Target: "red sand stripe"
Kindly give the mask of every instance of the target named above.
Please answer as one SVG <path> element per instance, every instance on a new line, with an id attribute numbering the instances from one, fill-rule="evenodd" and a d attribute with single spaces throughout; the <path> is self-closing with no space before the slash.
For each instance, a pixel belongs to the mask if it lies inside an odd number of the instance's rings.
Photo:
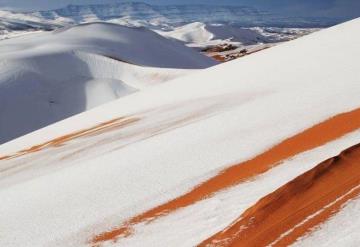
<path id="1" fill-rule="evenodd" d="M 0 161 L 3 160 L 8 160 L 16 158 L 32 153 L 41 151 L 47 148 L 61 146 L 72 140 L 83 137 L 95 135 L 99 135 L 105 131 L 109 131 L 115 128 L 125 127 L 126 126 L 139 120 L 138 118 L 130 118 L 120 117 L 122 118 L 117 118 L 97 125 L 93 127 L 75 132 L 67 135 L 62 136 L 41 144 L 33 146 L 27 149 L 22 150 L 14 154 L 0 157 Z"/>
<path id="2" fill-rule="evenodd" d="M 186 207 L 212 195 L 217 192 L 240 183 L 245 180 L 270 170 L 273 166 L 277 165 L 282 161 L 303 152 L 316 148 L 341 137 L 360 128 L 360 108 L 349 112 L 340 114 L 314 126 L 294 136 L 287 139 L 265 152 L 252 159 L 225 169 L 216 176 L 201 184 L 189 192 L 164 204 L 158 206 L 132 218 L 121 224 L 113 230 L 101 233 L 93 237 L 90 241 L 95 246 L 99 243 L 106 241 L 113 240 L 133 234 L 133 225 L 145 222 L 149 222 L 168 214 L 182 207 Z"/>

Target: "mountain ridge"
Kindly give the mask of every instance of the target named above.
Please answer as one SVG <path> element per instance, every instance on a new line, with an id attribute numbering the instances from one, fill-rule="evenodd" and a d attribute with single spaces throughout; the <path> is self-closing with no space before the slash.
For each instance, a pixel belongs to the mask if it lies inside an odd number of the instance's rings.
<path id="1" fill-rule="evenodd" d="M 23 14 L 54 20 L 57 18 L 69 18 L 74 23 L 78 23 L 84 21 L 84 17 L 89 14 L 97 18 L 104 21 L 115 18 L 130 17 L 146 21 L 150 21 L 159 18 L 168 23 L 185 23 L 197 21 L 210 22 L 220 22 L 231 23 L 246 26 L 254 26 L 258 25 L 269 26 L 319 26 L 323 27 L 332 25 L 340 21 L 335 18 L 327 18 L 321 17 L 317 18 L 303 17 L 299 16 L 293 17 L 280 16 L 272 13 L 249 6 L 216 5 L 200 4 L 194 4 L 156 5 L 140 2 L 122 2 L 120 3 L 88 4 L 70 4 L 62 8 L 54 9 L 50 10 L 32 11 L 23 12 Z"/>

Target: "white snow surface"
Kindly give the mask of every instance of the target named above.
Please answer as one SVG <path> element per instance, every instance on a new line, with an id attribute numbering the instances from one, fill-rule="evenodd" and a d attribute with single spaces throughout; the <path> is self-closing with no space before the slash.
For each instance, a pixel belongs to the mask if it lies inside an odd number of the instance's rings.
<path id="1" fill-rule="evenodd" d="M 355 109 L 360 106 L 360 35 L 357 31 L 360 26 L 360 18 L 347 23 L 274 47 L 244 58 L 220 65 L 141 91 L 65 120 L 0 146 L 0 156 L 10 154 L 39 143 L 119 117 L 126 116 L 140 118 L 137 122 L 121 129 L 74 140 L 63 146 L 48 149 L 11 160 L 0 161 L 0 219 L 1 229 L 0 246 L 87 246 L 88 240 L 94 234 L 110 229 L 124 220 L 184 193 L 225 167 L 246 160 L 278 143 L 282 140 L 337 114 Z M 244 208 L 234 204 L 234 196 L 225 195 L 201 202 L 149 225 L 150 233 L 139 229 L 140 234 L 116 245 L 125 246 L 128 240 L 135 246 L 150 246 L 142 243 L 155 243 L 159 246 L 168 246 L 171 240 L 178 241 L 186 239 L 180 246 L 190 246 L 206 238 L 235 219 Z M 264 175 L 266 179 L 259 178 L 253 182 L 259 193 L 245 189 L 241 196 L 249 199 L 249 203 L 271 190 L 302 173 L 327 156 L 331 156 L 358 141 L 357 132 L 300 157 L 306 157 L 288 162 Z M 218 199 L 235 210 L 229 215 L 227 210 L 216 206 Z M 166 242 L 158 238 L 158 225 L 161 229 L 166 231 Z M 184 211 L 186 216 L 182 222 L 176 222 Z M 303 163 L 295 169 L 291 164 L 297 161 Z M 283 177 L 277 182 L 277 175 L 268 176 L 272 172 Z M 247 186 L 229 189 L 235 191 Z M 117 244 L 110 241 L 109 246 Z"/>
<path id="2" fill-rule="evenodd" d="M 327 221 L 319 226 L 311 233 L 299 239 L 293 246 L 296 247 L 316 246 L 323 247 L 329 247 L 346 246 L 355 247 L 360 245 L 360 238 L 358 232 L 360 228 L 360 217 L 358 217 L 360 210 L 360 198 L 358 197 L 346 204 L 339 213 L 336 214 Z"/>
<path id="3" fill-rule="evenodd" d="M 42 33 L 32 34 L 8 40 L 0 41 L 0 115 L 0 144 L 58 121 L 134 92 L 190 73 L 196 70 L 180 69 L 185 68 L 197 69 L 216 64 L 210 58 L 203 56 L 179 43 L 168 40 L 155 33 L 144 28 L 135 28 L 125 27 L 113 24 L 97 23 L 78 26 L 49 33 Z M 174 67 L 173 69 L 158 67 Z"/>
<path id="4" fill-rule="evenodd" d="M 270 38 L 266 37 L 256 30 L 245 28 L 237 27 L 229 25 L 221 24 L 207 24 L 200 22 L 194 22 L 186 25 L 175 28 L 171 31 L 155 31 L 166 37 L 171 38 L 182 41 L 192 46 L 204 47 L 207 46 L 220 44 L 225 42 L 243 46 L 248 45 L 260 43 L 266 43 L 271 42 Z"/>
<path id="5" fill-rule="evenodd" d="M 171 31 L 156 31 L 160 34 L 166 37 L 172 38 L 175 39 L 188 43 L 205 43 L 210 41 L 214 38 L 214 34 L 210 33 L 206 28 L 206 24 L 199 22 L 195 22 L 193 23 L 187 24 L 183 26 L 178 27 Z"/>
<path id="6" fill-rule="evenodd" d="M 96 53 L 107 56 L 111 56 L 132 64 L 155 67 L 193 69 L 206 68 L 217 63 L 212 60 L 186 47 L 178 42 L 169 41 L 156 33 L 143 27 L 130 27 L 107 23 L 90 23 L 57 30 L 51 33 L 47 33 L 36 35 L 29 35 L 12 40 L 6 40 L 1 42 L 0 52 L 7 57 L 14 57 L 16 52 L 26 50 L 33 54 L 35 48 L 40 54 L 44 49 L 48 52 L 50 45 L 54 53 L 57 50 L 78 50 L 86 52 Z"/>

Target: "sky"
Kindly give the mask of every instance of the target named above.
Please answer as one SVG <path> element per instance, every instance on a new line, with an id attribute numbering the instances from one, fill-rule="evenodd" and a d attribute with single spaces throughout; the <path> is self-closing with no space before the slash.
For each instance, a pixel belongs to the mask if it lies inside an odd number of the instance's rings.
<path id="1" fill-rule="evenodd" d="M 291 15 L 317 17 L 331 17 L 354 18 L 360 16 L 360 0 L 137 0 L 137 2 L 144 2 L 155 5 L 172 4 L 200 4 L 223 5 L 241 5 L 252 6 L 262 10 L 266 10 L 285 15 Z M 63 7 L 69 4 L 89 4 L 98 3 L 129 2 L 129 0 L 126 1 L 122 0 L 0 0 L 0 9 L 32 10 L 51 9 Z"/>

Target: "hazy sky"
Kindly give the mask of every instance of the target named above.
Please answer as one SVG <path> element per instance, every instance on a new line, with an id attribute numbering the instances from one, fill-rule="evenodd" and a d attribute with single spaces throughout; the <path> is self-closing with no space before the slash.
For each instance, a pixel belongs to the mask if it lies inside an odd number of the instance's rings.
<path id="1" fill-rule="evenodd" d="M 360 0 L 136 0 L 139 2 L 145 2 L 151 4 L 199 4 L 244 5 L 256 7 L 260 9 L 269 10 L 283 14 L 292 15 L 340 17 L 349 18 L 360 17 Z M 128 2 L 130 1 L 114 0 L 0 0 L 0 8 L 7 8 L 27 10 L 50 9 L 62 7 L 68 4 L 106 3 L 110 2 Z"/>

